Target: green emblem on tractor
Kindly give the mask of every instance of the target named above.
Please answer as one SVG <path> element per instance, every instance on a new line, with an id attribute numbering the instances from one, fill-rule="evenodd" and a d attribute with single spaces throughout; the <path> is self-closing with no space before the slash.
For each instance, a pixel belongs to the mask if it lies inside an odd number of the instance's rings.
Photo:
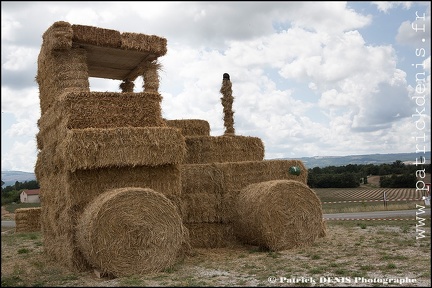
<path id="1" fill-rule="evenodd" d="M 290 174 L 298 176 L 299 174 L 300 176 L 301 170 L 299 166 L 298 166 L 291 166 L 289 169 Z"/>

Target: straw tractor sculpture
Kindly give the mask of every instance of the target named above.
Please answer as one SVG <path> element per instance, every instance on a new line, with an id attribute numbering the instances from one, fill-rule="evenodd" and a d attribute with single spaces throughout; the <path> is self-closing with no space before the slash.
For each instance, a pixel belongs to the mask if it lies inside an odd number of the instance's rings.
<path id="1" fill-rule="evenodd" d="M 43 35 L 43 41 L 38 60 L 37 82 L 39 86 L 41 117 L 38 122 L 39 131 L 37 135 L 38 155 L 35 171 L 40 186 L 41 206 L 40 219 L 45 253 L 51 258 L 75 270 L 82 271 L 92 269 L 115 276 L 151 273 L 169 268 L 195 248 L 225 247 L 235 244 L 251 244 L 277 251 L 310 244 L 325 234 L 320 200 L 307 185 L 307 170 L 302 162 L 294 160 L 264 160 L 264 147 L 260 138 L 235 135 L 233 124 L 231 85 L 229 75 L 224 74 L 222 89 L 226 131 L 223 136 L 211 136 L 208 121 L 195 119 L 169 120 L 162 118 L 157 58 L 167 53 L 167 39 L 152 35 L 128 33 L 59 21 L 54 23 Z M 120 80 L 120 92 L 90 92 L 89 77 L 95 77 Z M 134 92 L 134 80 L 141 75 L 143 79 L 143 92 Z"/>

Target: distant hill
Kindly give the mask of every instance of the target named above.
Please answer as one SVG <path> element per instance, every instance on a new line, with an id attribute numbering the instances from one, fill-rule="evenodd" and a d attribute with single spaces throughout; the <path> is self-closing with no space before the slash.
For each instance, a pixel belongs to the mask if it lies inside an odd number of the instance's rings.
<path id="1" fill-rule="evenodd" d="M 30 172 L 14 171 L 1 171 L 1 180 L 6 183 L 1 187 L 3 187 L 10 186 L 15 184 L 16 181 L 21 182 L 36 180 L 36 178 L 35 174 Z"/>
<path id="2" fill-rule="evenodd" d="M 378 165 L 386 163 L 390 164 L 398 160 L 403 162 L 408 165 L 410 164 L 414 164 L 416 159 L 421 156 L 425 157 L 427 164 L 430 164 L 431 152 L 429 151 L 424 154 L 422 153 L 405 153 L 383 154 L 354 155 L 344 156 L 317 156 L 313 157 L 291 158 L 294 159 L 301 160 L 307 168 L 334 166 L 345 166 L 351 164 L 364 164 L 362 165 L 373 164 Z"/>

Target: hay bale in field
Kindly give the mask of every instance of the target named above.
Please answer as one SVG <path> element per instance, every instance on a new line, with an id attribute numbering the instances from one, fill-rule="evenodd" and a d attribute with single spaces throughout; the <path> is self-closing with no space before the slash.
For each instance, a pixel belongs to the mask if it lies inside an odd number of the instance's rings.
<path id="1" fill-rule="evenodd" d="M 34 207 L 30 208 L 19 208 L 15 210 L 15 221 L 16 225 L 15 230 L 17 232 L 34 232 L 41 231 L 41 207 Z"/>
<path id="2" fill-rule="evenodd" d="M 93 200 L 87 207 L 79 220 L 77 228 L 77 242 L 87 260 L 97 269 L 104 273 L 112 274 L 116 276 L 123 276 L 161 271 L 174 265 L 186 252 L 189 242 L 187 229 L 183 226 L 181 218 L 175 207 L 164 195 L 149 188 L 136 188 L 130 187 L 111 190 Z"/>
<path id="3" fill-rule="evenodd" d="M 170 127 L 175 127 L 181 129 L 181 132 L 183 136 L 210 136 L 210 126 L 208 122 L 208 121 L 197 119 L 177 119 L 175 120 L 166 120 L 166 124 Z"/>
<path id="4" fill-rule="evenodd" d="M 186 136 L 186 155 L 184 160 L 184 164 L 197 164 L 223 162 L 256 161 L 264 160 L 264 146 L 262 141 L 260 138 L 247 136 Z"/>
<path id="5" fill-rule="evenodd" d="M 240 192 L 237 203 L 237 216 L 234 220 L 235 233 L 242 242 L 263 247 L 275 251 L 279 251 L 312 244 L 322 232 L 323 228 L 322 223 L 323 216 L 322 213 L 321 202 L 314 192 L 306 185 L 297 181 L 287 180 L 274 180 L 250 185 L 246 187 Z"/>
<path id="6" fill-rule="evenodd" d="M 265 160 L 263 161 L 253 161 L 222 163 L 215 163 L 214 165 L 222 175 L 221 179 L 223 179 L 222 187 L 224 187 L 225 192 L 223 196 L 221 216 L 224 223 L 230 223 L 235 218 L 236 206 L 238 195 L 242 189 L 251 184 L 274 180 L 292 180 L 299 181 L 305 184 L 307 183 L 307 170 L 300 160 Z M 290 174 L 289 169 L 293 166 L 299 166 L 301 171 L 300 175 L 294 175 Z"/>

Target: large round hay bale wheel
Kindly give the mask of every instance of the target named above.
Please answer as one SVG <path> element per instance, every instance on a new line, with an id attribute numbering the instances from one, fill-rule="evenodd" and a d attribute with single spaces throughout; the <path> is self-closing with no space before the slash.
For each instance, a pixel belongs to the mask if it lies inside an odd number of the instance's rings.
<path id="1" fill-rule="evenodd" d="M 77 225 L 77 242 L 84 256 L 93 267 L 103 273 L 111 274 L 117 277 L 161 271 L 172 266 L 183 256 L 189 240 L 187 230 L 183 225 L 177 209 L 171 201 L 162 194 L 148 188 L 129 187 L 111 190 L 100 195 L 88 204 Z"/>
<path id="2" fill-rule="evenodd" d="M 250 185 L 241 190 L 237 202 L 237 215 L 234 225 L 235 231 L 237 236 L 242 242 L 253 245 L 257 245 L 273 251 L 279 251 L 312 244 L 318 238 L 324 235 L 323 217 L 321 203 L 315 192 L 306 185 L 300 182 L 292 180 L 274 180 Z"/>

